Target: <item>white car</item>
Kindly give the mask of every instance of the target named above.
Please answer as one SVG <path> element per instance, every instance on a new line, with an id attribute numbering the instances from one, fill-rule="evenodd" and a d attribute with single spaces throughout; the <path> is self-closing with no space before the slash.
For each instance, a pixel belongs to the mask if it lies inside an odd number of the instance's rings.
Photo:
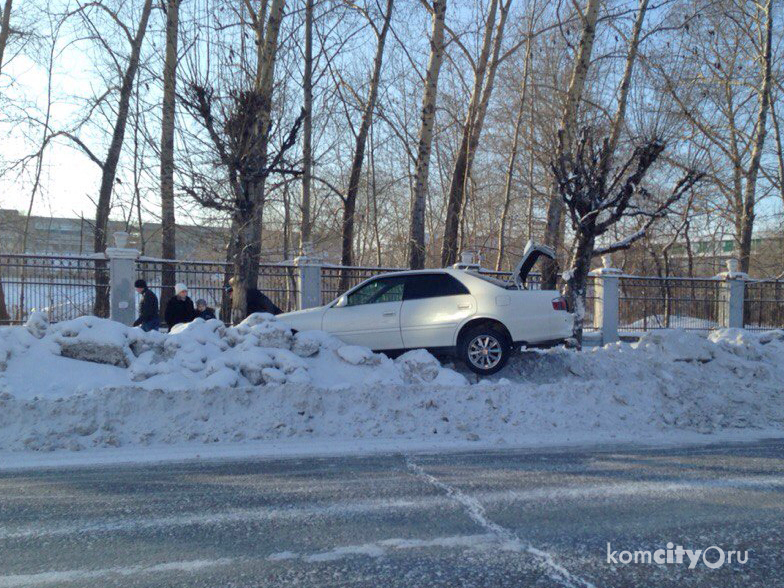
<path id="1" fill-rule="evenodd" d="M 474 266 L 457 265 L 453 268 L 404 271 L 383 274 L 366 280 L 325 306 L 282 314 L 277 317 L 295 330 L 323 330 L 350 344 L 362 345 L 377 351 L 396 351 L 424 348 L 437 352 L 452 351 L 474 372 L 485 375 L 497 372 L 505 365 L 512 351 L 522 345 L 541 346 L 559 343 L 572 336 L 574 317 L 567 309 L 566 302 L 557 291 L 525 289 L 528 272 L 540 256 L 553 257 L 551 249 L 529 243 L 511 281 L 505 282 L 483 274 Z"/>

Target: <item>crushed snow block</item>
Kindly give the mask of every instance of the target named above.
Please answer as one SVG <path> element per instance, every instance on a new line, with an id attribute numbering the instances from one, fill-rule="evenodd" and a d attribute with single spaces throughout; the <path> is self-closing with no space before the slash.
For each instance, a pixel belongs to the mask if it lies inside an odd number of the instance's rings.
<path id="1" fill-rule="evenodd" d="M 287 378 L 283 371 L 273 367 L 263 368 L 262 373 L 263 379 L 265 383 L 284 383 Z"/>
<path id="2" fill-rule="evenodd" d="M 313 336 L 314 332 L 305 331 L 296 333 L 291 348 L 294 353 L 301 357 L 310 357 L 315 355 L 321 347 L 319 338 Z"/>
<path id="3" fill-rule="evenodd" d="M 125 367 L 129 366 L 134 357 L 129 345 L 128 334 L 131 329 L 123 324 L 112 321 L 90 316 L 86 316 L 54 325 L 48 330 L 53 334 L 55 342 L 59 345 L 61 356 L 79 360 Z"/>
<path id="4" fill-rule="evenodd" d="M 32 312 L 25 325 L 26 329 L 34 336 L 39 339 L 43 338 L 47 331 L 49 324 L 46 314 L 42 312 Z"/>
<path id="5" fill-rule="evenodd" d="M 267 348 L 274 348 L 291 349 L 293 335 L 289 327 L 275 319 L 273 315 L 266 313 L 253 313 L 237 326 L 226 329 L 226 336 L 231 346 L 249 347 L 254 345 Z"/>
<path id="6" fill-rule="evenodd" d="M 336 349 L 337 355 L 344 361 L 353 365 L 374 365 L 380 363 L 380 358 L 369 349 L 370 348 L 354 345 L 346 345 Z"/>
<path id="7" fill-rule="evenodd" d="M 400 369 L 404 380 L 408 383 L 414 383 L 429 382 L 434 380 L 438 376 L 441 366 L 437 359 L 427 351 L 423 349 L 417 349 L 406 352 L 395 359 L 395 363 Z"/>
<path id="8" fill-rule="evenodd" d="M 644 333 L 633 347 L 637 349 L 653 352 L 673 361 L 694 362 L 706 363 L 714 359 L 714 347 L 708 339 L 698 334 L 679 329 L 664 329 L 656 331 L 651 331 Z"/>

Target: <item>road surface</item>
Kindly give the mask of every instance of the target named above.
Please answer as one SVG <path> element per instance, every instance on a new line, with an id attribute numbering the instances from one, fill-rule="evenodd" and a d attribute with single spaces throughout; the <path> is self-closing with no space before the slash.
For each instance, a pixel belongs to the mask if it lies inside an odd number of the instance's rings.
<path id="1" fill-rule="evenodd" d="M 599 448 L 587 450 L 518 450 L 450 454 L 233 461 L 59 469 L 0 473 L 0 588 L 25 586 L 220 587 L 395 587 L 712 586 L 765 587 L 784 586 L 784 441 L 671 449 Z M 703 561 L 717 562 L 719 552 L 712 548 L 692 569 L 686 564 L 608 563 L 608 542 L 613 553 L 666 549 L 668 541 L 692 550 L 720 547 L 725 551 L 725 564 L 712 570 Z M 727 551 L 747 551 L 747 563 L 726 562 Z"/>

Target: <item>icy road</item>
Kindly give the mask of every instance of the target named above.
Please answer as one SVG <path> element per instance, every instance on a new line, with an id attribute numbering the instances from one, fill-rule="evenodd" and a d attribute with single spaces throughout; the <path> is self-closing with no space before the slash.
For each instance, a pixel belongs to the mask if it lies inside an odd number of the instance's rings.
<path id="1" fill-rule="evenodd" d="M 784 586 L 784 441 L 761 443 L 670 449 L 599 448 L 591 450 L 503 451 L 441 455 L 391 455 L 357 458 L 254 460 L 9 472 L 0 473 L 0 587 L 39 586 L 176 586 L 189 587 L 312 586 L 425 587 L 618 586 Z M 685 563 L 621 563 L 622 552 L 666 550 L 668 544 L 706 553 L 692 569 Z M 747 552 L 747 564 L 731 561 L 712 570 L 705 562 L 717 563 L 719 550 Z"/>

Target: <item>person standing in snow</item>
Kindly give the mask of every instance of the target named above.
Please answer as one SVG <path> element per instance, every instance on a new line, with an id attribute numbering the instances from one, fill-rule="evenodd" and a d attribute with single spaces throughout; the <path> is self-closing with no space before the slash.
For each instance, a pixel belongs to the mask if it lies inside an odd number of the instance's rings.
<path id="1" fill-rule="evenodd" d="M 254 313 L 269 313 L 275 315 L 281 314 L 283 311 L 272 302 L 271 299 L 264 294 L 257 288 L 249 288 L 246 290 L 247 312 L 247 316 L 248 316 Z M 229 285 L 226 289 L 230 296 L 233 291 L 233 287 Z"/>
<path id="2" fill-rule="evenodd" d="M 204 320 L 210 320 L 216 318 L 215 310 L 212 308 L 207 306 L 207 302 L 203 299 L 199 299 L 196 303 L 196 318 L 200 318 Z"/>
<path id="3" fill-rule="evenodd" d="M 137 279 L 134 284 L 135 289 L 141 296 L 139 303 L 138 318 L 134 321 L 133 326 L 139 326 L 146 332 L 160 329 L 160 323 L 158 299 L 155 294 L 148 288 L 145 280 L 141 279 Z"/>
<path id="4" fill-rule="evenodd" d="M 168 327 L 169 331 L 177 324 L 191 322 L 196 315 L 193 302 L 188 296 L 187 287 L 184 283 L 177 283 L 175 286 L 175 294 L 168 302 L 165 312 L 165 320 Z"/>

